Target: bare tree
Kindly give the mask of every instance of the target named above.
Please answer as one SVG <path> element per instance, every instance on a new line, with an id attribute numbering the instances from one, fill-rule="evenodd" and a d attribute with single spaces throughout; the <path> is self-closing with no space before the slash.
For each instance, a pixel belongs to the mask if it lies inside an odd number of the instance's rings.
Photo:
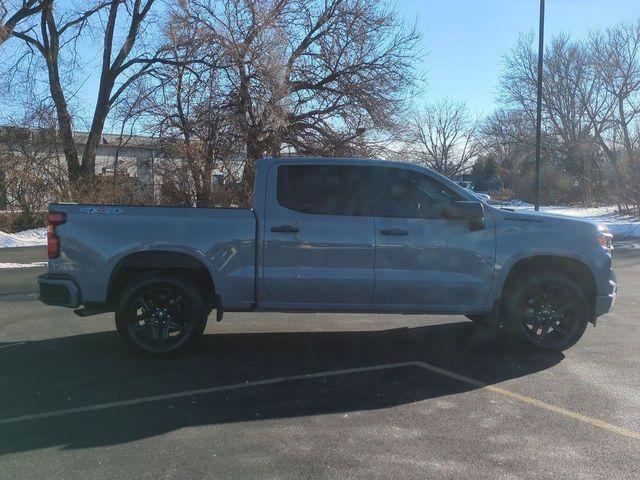
<path id="1" fill-rule="evenodd" d="M 520 198 L 526 199 L 533 198 L 533 163 L 535 143 L 535 135 L 534 126 L 527 115 L 520 109 L 509 110 L 504 108 L 497 110 L 483 120 L 479 130 L 480 155 L 485 158 L 491 158 L 498 166 L 503 189 L 507 192 L 516 192 Z"/>
<path id="2" fill-rule="evenodd" d="M 134 81 L 149 72 L 154 66 L 167 60 L 163 59 L 161 50 L 153 49 L 144 42 L 144 34 L 154 29 L 148 24 L 149 14 L 156 0 L 96 0 L 80 11 L 72 9 L 54 10 L 52 2 L 43 5 L 39 14 L 39 20 L 21 31 L 14 31 L 13 36 L 23 41 L 28 50 L 34 55 L 39 54 L 45 62 L 49 92 L 55 105 L 61 141 L 67 162 L 69 179 L 73 182 L 80 178 L 93 176 L 95 172 L 95 155 L 107 117 L 114 104 Z M 65 65 L 62 59 L 66 49 L 71 50 L 70 56 L 74 54 L 74 41 L 84 35 L 90 22 L 95 16 L 100 16 L 103 22 L 93 22 L 100 25 L 102 40 L 102 52 L 99 87 L 88 136 L 81 160 L 73 139 L 73 124 L 67 97 L 72 93 L 71 85 L 62 81 L 61 66 L 77 69 L 77 64 Z"/>
<path id="3" fill-rule="evenodd" d="M 640 20 L 632 23 L 617 25 L 602 32 L 596 32 L 591 35 L 587 44 L 589 48 L 590 60 L 594 81 L 599 87 L 599 102 L 590 102 L 589 106 L 596 136 L 602 149 L 612 166 L 623 198 L 621 204 L 630 201 L 636 205 L 640 205 L 640 191 L 637 187 L 637 183 L 640 178 L 640 159 L 637 152 L 640 148 L 640 138 L 637 134 L 640 123 Z"/>
<path id="4" fill-rule="evenodd" d="M 6 0 L 0 0 L 0 45 L 13 35 L 14 30 L 25 20 L 40 13 L 42 9 L 53 3 L 53 0 L 24 0 L 18 1 Z"/>
<path id="5" fill-rule="evenodd" d="M 253 161 L 265 155 L 277 156 L 287 149 L 304 154 L 328 154 L 345 151 L 339 145 L 354 147 L 367 134 L 389 127 L 397 118 L 414 78 L 412 65 L 419 36 L 414 29 L 405 29 L 395 11 L 387 9 L 380 0 L 245 0 L 229 1 L 200 0 L 193 2 L 182 2 L 182 15 L 199 28 L 204 43 L 220 49 L 221 63 L 225 65 L 225 82 L 234 129 L 242 139 L 247 159 L 244 175 L 244 183 L 249 197 L 253 184 Z"/>
<path id="6" fill-rule="evenodd" d="M 580 191 L 579 197 L 588 204 L 595 200 L 594 193 L 602 179 L 603 157 L 594 132 L 594 109 L 602 110 L 599 85 L 595 81 L 589 58 L 589 50 L 583 43 L 571 40 L 566 34 L 554 36 L 545 52 L 543 91 L 542 89 L 544 150 L 545 158 L 554 163 L 555 170 L 570 179 Z M 531 34 L 521 37 L 515 48 L 505 59 L 505 69 L 501 81 L 501 92 L 503 101 L 512 108 L 521 110 L 533 125 L 534 121 L 537 76 L 536 69 L 537 61 Z"/>
<path id="7" fill-rule="evenodd" d="M 196 26 L 185 17 L 175 16 L 165 30 L 166 58 L 172 61 L 155 70 L 142 84 L 140 90 L 130 97 L 139 105 L 142 120 L 157 139 L 164 157 L 154 163 L 155 172 L 162 180 L 164 195 L 173 199 L 178 203 L 206 207 L 237 201 L 233 199 L 235 187 L 233 179 L 238 177 L 237 166 L 243 167 L 238 152 L 244 146 L 238 144 L 238 136 L 232 131 L 233 123 L 224 69 L 217 64 L 219 48 L 203 43 Z M 223 172 L 228 183 L 222 185 L 214 174 Z M 221 199 L 221 189 L 226 193 L 226 202 Z"/>
<path id="8" fill-rule="evenodd" d="M 534 150 L 534 142 L 535 132 L 527 117 L 519 110 L 498 109 L 484 120 L 479 131 L 479 139 L 483 154 L 492 158 L 496 161 L 507 178 L 514 178 L 523 173 L 524 169 L 531 168 L 531 160 Z"/>
<path id="9" fill-rule="evenodd" d="M 634 143 L 632 132 L 634 122 L 640 114 L 640 20 L 630 24 L 620 24 L 607 30 L 601 34 L 596 33 L 591 36 L 590 45 L 592 49 L 593 61 L 598 67 L 603 86 L 608 94 L 612 96 L 616 110 L 616 123 L 620 131 L 625 152 L 630 158 L 634 158 L 637 147 Z"/>
<path id="10" fill-rule="evenodd" d="M 479 121 L 471 115 L 465 103 L 442 100 L 427 106 L 415 114 L 411 124 L 409 136 L 409 152 L 414 160 L 419 162 L 448 177 L 456 175 L 468 169 L 479 151 L 479 144 L 476 137 L 478 130 Z"/>
<path id="11" fill-rule="evenodd" d="M 2 194 L 6 203 L 6 207 L 13 215 L 16 228 L 30 228 L 42 221 L 48 203 L 67 196 L 67 184 L 63 164 L 59 161 L 61 153 L 55 126 L 55 118 L 49 105 L 40 105 L 37 109 L 28 112 L 15 123 L 0 128 L 0 170 L 4 179 L 5 188 Z"/>

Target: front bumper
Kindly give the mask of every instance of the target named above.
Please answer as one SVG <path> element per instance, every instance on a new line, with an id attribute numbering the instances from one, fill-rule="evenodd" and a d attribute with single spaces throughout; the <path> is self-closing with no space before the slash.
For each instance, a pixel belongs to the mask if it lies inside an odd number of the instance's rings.
<path id="1" fill-rule="evenodd" d="M 596 316 L 604 315 L 613 309 L 615 302 L 617 294 L 617 287 L 616 276 L 613 270 L 611 270 L 610 275 L 608 292 L 604 294 L 600 294 L 596 296 L 595 311 Z"/>
<path id="2" fill-rule="evenodd" d="M 54 276 L 47 274 L 38 276 L 39 294 L 39 300 L 48 305 L 63 306 L 73 308 L 78 308 L 82 303 L 80 291 L 77 285 L 71 278 L 63 276 Z"/>

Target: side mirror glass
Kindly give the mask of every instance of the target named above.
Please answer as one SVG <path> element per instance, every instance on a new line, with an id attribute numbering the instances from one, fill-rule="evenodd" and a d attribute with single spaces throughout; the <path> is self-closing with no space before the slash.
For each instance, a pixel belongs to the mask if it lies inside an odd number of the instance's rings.
<path id="1" fill-rule="evenodd" d="M 484 206 L 482 202 L 470 201 L 454 201 L 444 208 L 442 214 L 443 218 L 451 220 L 460 220 L 468 223 L 470 230 L 480 230 L 485 228 L 485 221 Z"/>

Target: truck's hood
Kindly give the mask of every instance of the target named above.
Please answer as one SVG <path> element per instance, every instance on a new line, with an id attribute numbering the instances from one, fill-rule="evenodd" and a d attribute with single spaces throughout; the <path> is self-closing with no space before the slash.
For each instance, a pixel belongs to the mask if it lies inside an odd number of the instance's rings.
<path id="1" fill-rule="evenodd" d="M 498 218 L 509 221 L 537 224 L 542 228 L 546 225 L 556 227 L 561 227 L 578 232 L 587 232 L 591 233 L 609 230 L 606 226 L 593 220 L 573 217 L 560 214 L 542 212 L 515 210 L 515 211 L 499 209 L 494 209 Z"/>

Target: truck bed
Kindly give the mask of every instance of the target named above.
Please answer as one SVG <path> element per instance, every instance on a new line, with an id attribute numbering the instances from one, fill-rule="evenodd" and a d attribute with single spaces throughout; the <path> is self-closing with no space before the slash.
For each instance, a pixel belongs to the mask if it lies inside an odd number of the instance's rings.
<path id="1" fill-rule="evenodd" d="M 82 302 L 99 303 L 106 301 L 111 272 L 117 271 L 118 265 L 134 253 L 138 255 L 146 251 L 163 252 L 179 259 L 181 255 L 188 261 L 201 262 L 209 271 L 216 287 L 222 290 L 215 292 L 224 298 L 228 309 L 249 309 L 254 300 L 254 290 L 256 247 L 256 217 L 252 209 L 226 208 L 194 208 L 87 205 L 83 204 L 52 204 L 49 211 L 66 213 L 66 222 L 56 228 L 56 233 L 60 239 L 60 257 L 49 261 L 49 273 L 70 278 L 82 287 Z"/>

